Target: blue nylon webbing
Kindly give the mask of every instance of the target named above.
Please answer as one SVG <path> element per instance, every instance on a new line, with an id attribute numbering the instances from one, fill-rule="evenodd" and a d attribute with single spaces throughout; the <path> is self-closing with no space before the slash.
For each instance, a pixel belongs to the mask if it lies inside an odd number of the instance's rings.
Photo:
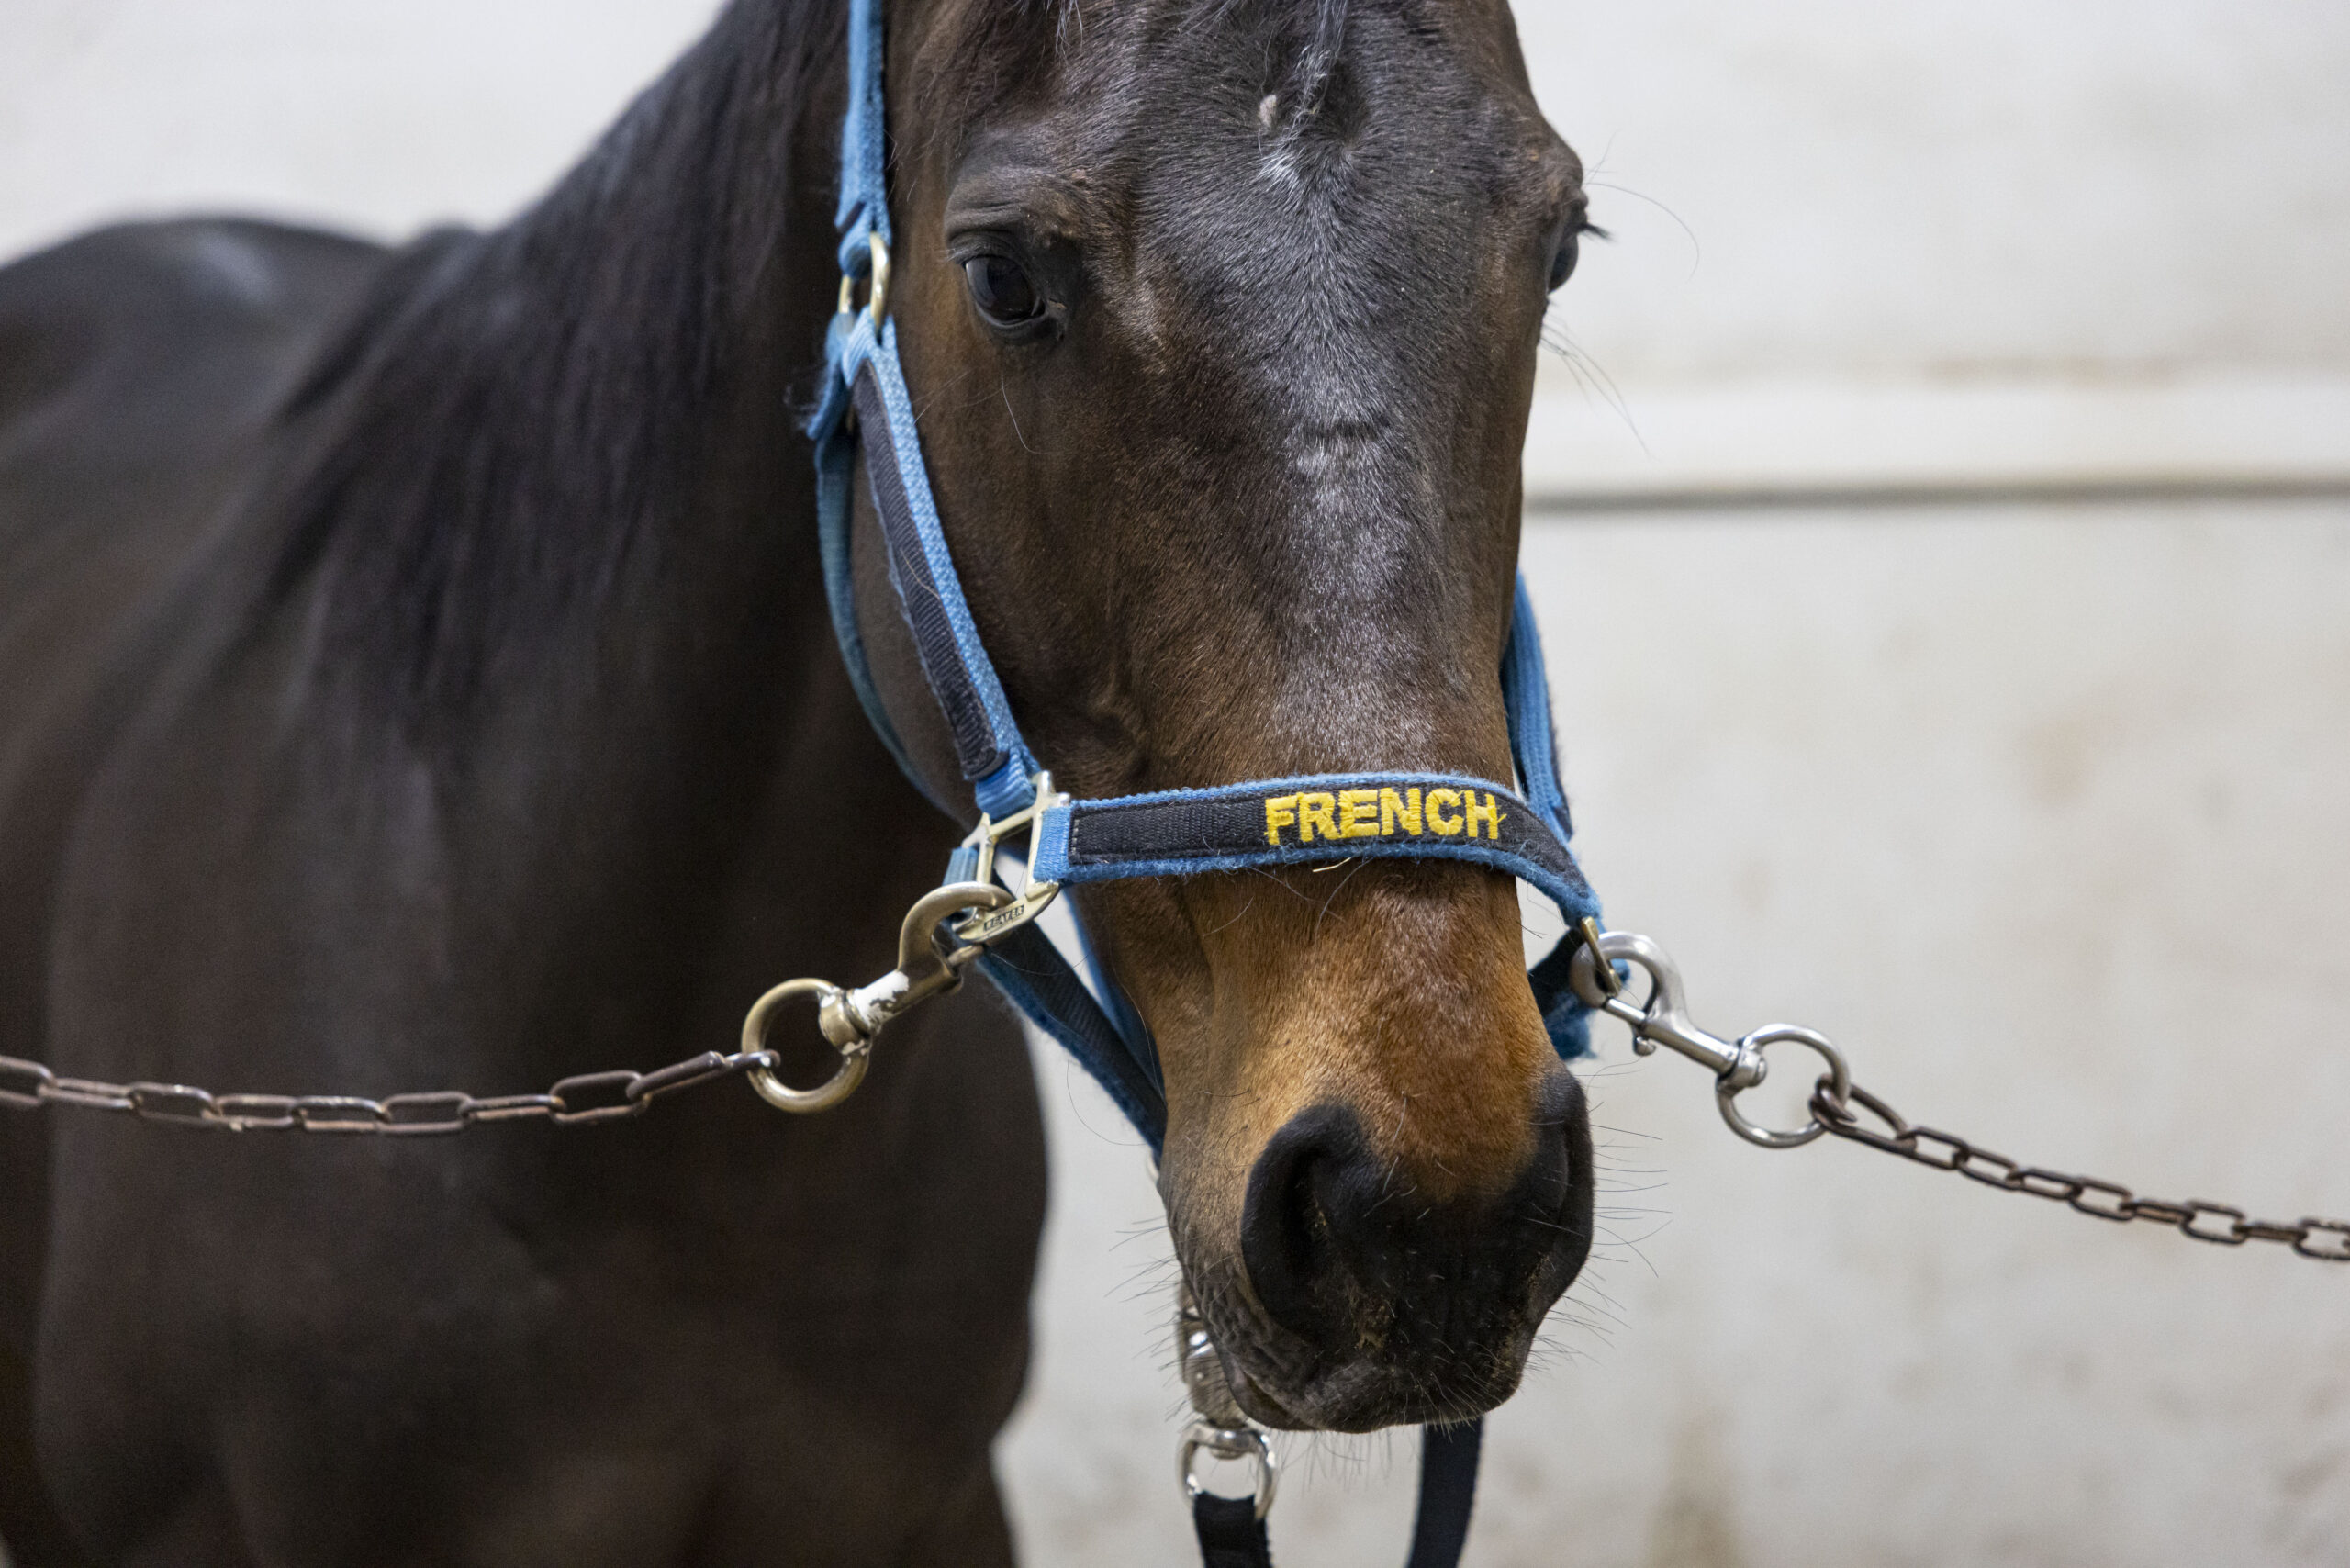
<path id="1" fill-rule="evenodd" d="M 1154 1039 L 1139 1014 L 1102 959 L 1087 923 L 1080 913 L 1074 920 L 1087 974 L 1114 1030 L 1163 1091 L 1163 1072 L 1159 1066 Z"/>
<path id="2" fill-rule="evenodd" d="M 886 111 L 883 84 L 884 37 L 882 0 L 851 0 L 847 28 L 848 94 L 843 129 L 842 170 L 835 226 L 842 237 L 838 256 L 844 275 L 863 278 L 870 274 L 871 241 L 878 236 L 886 246 L 891 239 L 886 181 Z"/>
<path id="3" fill-rule="evenodd" d="M 1166 1133 L 1166 1101 L 1154 1058 L 1142 1059 L 1046 935 L 1030 924 L 997 944 L 978 962 L 980 970 L 1021 1014 L 1070 1053 L 1113 1100 L 1158 1157 L 1163 1150 Z"/>
<path id="4" fill-rule="evenodd" d="M 928 681 L 949 722 L 962 770 L 975 790 L 980 810 L 994 817 L 1009 816 L 1034 801 L 1032 781 L 1036 770 L 969 611 L 935 508 L 898 354 L 894 322 L 884 322 L 877 342 L 867 317 L 845 336 L 839 375 L 848 384 L 856 411 L 869 482 L 888 549 L 890 574 Z"/>
<path id="5" fill-rule="evenodd" d="M 1572 837 L 1571 815 L 1558 775 L 1547 671 L 1528 585 L 1521 571 L 1516 585 L 1512 622 L 1503 662 L 1503 688 L 1513 756 L 1528 801 L 1544 814 L 1562 842 Z"/>
<path id="6" fill-rule="evenodd" d="M 977 966 L 1022 1015 L 1063 1047 L 1105 1091 L 1158 1157 L 1163 1148 L 1167 1119 L 1163 1084 L 1154 1046 L 1137 1019 L 1132 1028 L 1122 1027 L 1114 1009 L 1125 1005 L 1123 996 L 1108 989 L 1109 1007 L 1099 1002 L 1058 947 L 1036 925 L 1029 924 L 993 944 Z M 950 883 L 977 878 L 979 851 L 966 845 L 951 857 L 946 879 Z"/>
<path id="7" fill-rule="evenodd" d="M 808 427 L 815 450 L 820 554 L 829 610 L 844 665 L 861 708 L 904 777 L 938 809 L 951 817 L 958 813 L 953 804 L 938 796 L 912 761 L 881 702 L 873 681 L 856 609 L 852 551 L 853 488 L 857 446 L 850 429 L 851 388 L 843 373 L 850 338 L 860 332 L 869 337 L 869 319 L 862 315 L 835 315 L 827 333 L 828 371 L 822 400 Z"/>

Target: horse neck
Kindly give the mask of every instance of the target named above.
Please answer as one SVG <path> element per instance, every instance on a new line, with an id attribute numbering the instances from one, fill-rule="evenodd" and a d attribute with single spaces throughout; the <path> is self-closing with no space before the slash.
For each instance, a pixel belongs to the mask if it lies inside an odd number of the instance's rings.
<path id="1" fill-rule="evenodd" d="M 537 208 L 493 234 L 431 237 L 388 263 L 373 297 L 292 405 L 288 432 L 300 438 L 266 591 L 278 648 L 295 644 L 319 725 L 357 753 L 311 775 L 364 790 L 392 767 L 431 778 L 449 856 L 498 903 L 539 902 L 556 880 L 583 926 L 626 904 L 639 913 L 738 876 L 744 857 L 787 853 L 776 815 L 819 816 L 832 839 L 932 858 L 931 835 L 902 831 L 920 807 L 872 739 L 838 669 L 822 591 L 808 443 L 795 422 L 811 396 L 836 281 L 832 224 L 840 28 L 816 22 L 837 0 L 744 0 Z M 582 845 L 605 863 L 581 886 Z"/>
<path id="2" fill-rule="evenodd" d="M 380 681 L 380 696 L 427 726 L 456 722 L 489 700 L 497 676 L 577 659 L 579 640 L 624 620 L 665 624 L 666 599 L 723 581 L 746 549 L 812 558 L 803 447 L 791 427 L 820 340 L 829 282 L 830 201 L 819 107 L 778 90 L 816 77 L 806 42 L 758 25 L 792 6 L 767 0 L 736 6 L 545 199 L 506 228 L 485 235 L 435 234 L 395 255 L 288 408 L 296 442 L 270 599 L 323 594 L 320 633 L 340 665 Z"/>

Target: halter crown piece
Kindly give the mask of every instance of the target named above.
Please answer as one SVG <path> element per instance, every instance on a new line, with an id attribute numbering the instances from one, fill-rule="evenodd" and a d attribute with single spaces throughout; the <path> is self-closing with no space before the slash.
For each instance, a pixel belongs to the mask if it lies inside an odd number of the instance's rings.
<path id="1" fill-rule="evenodd" d="M 1085 944 L 1091 989 L 1033 921 L 1062 885 L 1370 857 L 1460 859 L 1508 871 L 1558 904 L 1571 934 L 1528 977 L 1554 1047 L 1564 1058 L 1587 1052 L 1588 1008 L 1568 984 L 1575 928 L 1599 906 L 1567 846 L 1572 823 L 1557 775 L 1546 670 L 1522 576 L 1500 674 L 1518 786 L 1432 771 L 1299 777 L 1097 801 L 1076 801 L 1057 792 L 1025 744 L 966 601 L 932 494 L 887 302 L 890 235 L 883 84 L 884 0 L 850 0 L 848 81 L 838 213 L 843 307 L 829 329 L 822 399 L 808 428 L 815 444 L 821 551 L 833 623 L 851 682 L 871 723 L 911 781 L 952 815 L 912 765 L 877 694 L 856 616 L 850 546 L 854 460 L 860 446 L 896 595 L 983 821 L 949 863 L 948 885 L 987 884 L 990 909 L 953 928 L 956 937 L 988 949 L 975 963 L 1022 1014 L 1069 1050 L 1110 1095 L 1156 1153 L 1165 1142 L 1166 1106 L 1157 1050 L 1146 1025 Z M 1452 1568 L 1465 1538 L 1480 1444 L 1477 1422 L 1425 1430 L 1421 1504 L 1409 1568 Z M 1271 1488 L 1262 1484 L 1255 1510 L 1194 1489 L 1195 1521 L 1213 1562 L 1238 1565 L 1267 1561 L 1261 1513 Z M 1024 830 L 1031 836 L 1027 886 L 1016 898 L 996 882 L 997 845 Z"/>

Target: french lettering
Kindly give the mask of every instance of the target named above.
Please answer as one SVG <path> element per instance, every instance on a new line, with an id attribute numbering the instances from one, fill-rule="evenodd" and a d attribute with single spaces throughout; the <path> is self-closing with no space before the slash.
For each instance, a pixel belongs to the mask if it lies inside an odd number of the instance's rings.
<path id="1" fill-rule="evenodd" d="M 1342 836 L 1335 822 L 1336 796 L 1326 792 L 1308 792 L 1298 795 L 1299 843 L 1305 844 L 1314 842 L 1318 832 L 1323 839 L 1335 841 Z"/>
<path id="2" fill-rule="evenodd" d="M 1400 826 L 1414 836 L 1423 835 L 1423 822 L 1421 790 L 1413 786 L 1404 796 L 1390 787 L 1379 790 L 1380 811 L 1380 833 L 1382 836 L 1393 835 Z"/>
<path id="3" fill-rule="evenodd" d="M 1469 836 L 1476 837 L 1481 820 L 1487 825 L 1489 838 L 1497 841 L 1499 837 L 1499 825 L 1504 814 L 1499 808 L 1496 797 L 1490 792 L 1485 795 L 1482 807 L 1477 801 L 1475 792 L 1470 791 L 1465 793 L 1466 829 Z"/>
<path id="4" fill-rule="evenodd" d="M 1339 836 L 1349 838 L 1380 836 L 1379 791 L 1369 789 L 1342 790 L 1337 796 Z"/>

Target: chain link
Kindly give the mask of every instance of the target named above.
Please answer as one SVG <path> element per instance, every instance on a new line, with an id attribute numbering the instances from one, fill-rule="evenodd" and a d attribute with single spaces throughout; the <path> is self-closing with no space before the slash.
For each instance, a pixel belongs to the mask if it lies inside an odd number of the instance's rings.
<path id="1" fill-rule="evenodd" d="M 2189 1238 L 2232 1248 L 2253 1240 L 2288 1244 L 2297 1255 L 2319 1260 L 2350 1262 L 2350 1222 L 2307 1217 L 2295 1224 L 2250 1219 L 2242 1209 L 2198 1199 L 2178 1203 L 2139 1195 L 2122 1184 L 2022 1164 L 1954 1134 L 1908 1121 L 1885 1101 L 1854 1083 L 1844 1099 L 1836 1096 L 1831 1080 L 1823 1074 L 1809 1102 L 1813 1115 L 1828 1133 L 1940 1170 L 1953 1171 L 1990 1187 L 2064 1203 L 2079 1214 L 2115 1223 L 2148 1220 L 2170 1226 Z M 1854 1109 L 1855 1104 L 1877 1124 L 1870 1126 Z"/>
<path id="2" fill-rule="evenodd" d="M 726 1056 L 712 1050 L 647 1073 L 620 1070 L 576 1075 L 557 1082 L 543 1093 L 480 1097 L 456 1091 L 405 1093 L 380 1100 L 330 1095 L 218 1094 L 189 1085 L 144 1081 L 120 1084 L 60 1076 L 39 1063 L 0 1055 L 0 1107 L 34 1112 L 53 1105 L 126 1114 L 154 1123 L 233 1131 L 289 1131 L 323 1134 L 411 1137 L 455 1134 L 474 1126 L 539 1119 L 565 1126 L 594 1125 L 638 1116 L 660 1097 L 753 1070 L 775 1068 L 773 1052 L 747 1051 Z"/>
<path id="3" fill-rule="evenodd" d="M 2242 1209 L 2198 1199 L 2180 1204 L 2140 1195 L 2121 1184 L 2023 1164 L 1951 1133 L 1908 1121 L 1884 1101 L 1853 1082 L 1840 1050 L 1817 1032 L 1784 1025 L 1765 1025 L 1733 1042 L 1707 1033 L 1691 1022 L 1679 969 L 1652 938 L 1627 932 L 1602 932 L 1595 919 L 1585 919 L 1571 960 L 1570 983 L 1585 1005 L 1623 1021 L 1633 1032 L 1635 1050 L 1644 1056 L 1664 1046 L 1713 1071 L 1720 1110 L 1728 1124 L 1748 1140 L 1774 1148 L 1796 1148 L 1827 1133 L 1998 1189 L 2065 1203 L 2080 1214 L 2116 1223 L 2152 1219 L 2199 1241 L 2234 1248 L 2255 1240 L 2288 1244 L 2300 1257 L 2350 1263 L 2350 1222 L 2308 1217 L 2294 1225 L 2250 1219 Z M 1801 1042 L 1820 1055 L 1830 1070 L 1819 1076 L 1808 1104 L 1814 1119 L 1800 1128 L 1783 1131 L 1756 1126 L 1737 1109 L 1737 1097 L 1766 1078 L 1765 1047 L 1784 1041 Z M 1646 998 L 1632 997 L 1625 981 L 1631 971 L 1644 972 L 1650 983 Z M 1864 1123 L 1855 1105 L 1876 1124 Z"/>

